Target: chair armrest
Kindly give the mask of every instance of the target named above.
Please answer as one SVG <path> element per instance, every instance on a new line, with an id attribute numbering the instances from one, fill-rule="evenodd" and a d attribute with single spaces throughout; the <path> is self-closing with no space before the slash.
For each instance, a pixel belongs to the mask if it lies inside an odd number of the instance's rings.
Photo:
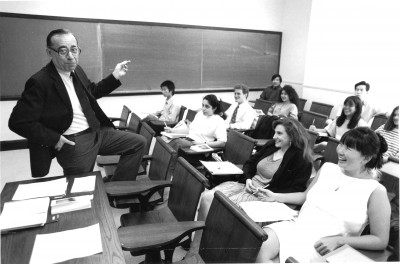
<path id="1" fill-rule="evenodd" d="M 106 156 L 100 155 L 101 156 L 97 157 L 97 162 L 98 166 L 108 166 L 117 165 L 120 159 L 120 155 L 104 155 Z"/>
<path id="2" fill-rule="evenodd" d="M 114 182 L 109 182 L 105 183 L 105 188 L 107 195 L 112 197 L 133 196 L 138 195 L 145 192 L 154 191 L 166 187 L 172 186 L 171 181 L 116 181 Z"/>
<path id="3" fill-rule="evenodd" d="M 155 126 L 160 126 L 165 127 L 165 123 L 166 124 L 167 124 L 167 126 L 171 127 L 175 126 L 178 122 L 172 121 L 164 121 L 166 122 L 159 120 L 151 120 L 148 122 Z"/>
<path id="4" fill-rule="evenodd" d="M 399 159 L 391 156 L 390 157 L 389 155 L 388 160 L 396 163 L 399 163 Z"/>
<path id="5" fill-rule="evenodd" d="M 111 122 L 119 121 L 123 120 L 119 117 L 108 117 Z"/>
<path id="6" fill-rule="evenodd" d="M 217 148 L 213 147 L 212 146 L 213 150 L 205 151 L 200 151 L 202 152 L 195 151 L 191 149 L 189 148 L 191 147 L 188 147 L 184 148 L 180 148 L 179 151 L 182 151 L 184 154 L 189 155 L 194 155 L 205 154 L 217 152 L 224 150 L 224 148 Z"/>
<path id="7" fill-rule="evenodd" d="M 183 222 L 166 223 L 148 224 L 139 225 L 135 226 L 121 227 L 117 230 L 122 249 L 124 250 L 133 252 L 138 251 L 152 249 L 161 249 L 166 246 L 177 243 L 186 236 L 197 230 L 205 229 L 205 221 L 185 221 Z"/>
<path id="8" fill-rule="evenodd" d="M 104 155 L 106 156 L 101 155 L 96 159 L 98 166 L 104 167 L 102 166 L 110 166 L 117 165 L 120 159 L 120 155 Z M 144 155 L 142 159 L 142 161 L 148 161 L 152 159 L 152 156 L 150 155 Z"/>

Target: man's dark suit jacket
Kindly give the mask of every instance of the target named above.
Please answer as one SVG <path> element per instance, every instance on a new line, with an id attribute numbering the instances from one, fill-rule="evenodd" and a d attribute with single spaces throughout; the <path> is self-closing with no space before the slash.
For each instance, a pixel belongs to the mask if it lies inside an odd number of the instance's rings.
<path id="1" fill-rule="evenodd" d="M 32 177 L 44 177 L 49 171 L 51 161 L 55 156 L 55 151 L 54 147 L 59 140 L 60 136 L 68 129 L 72 122 L 73 116 L 73 110 L 69 96 L 65 86 L 53 63 L 51 62 L 26 81 L 25 89 L 13 110 L 9 120 L 9 128 L 19 135 L 28 139 L 28 145 L 30 153 L 30 157 Z M 80 66 L 77 66 L 74 73 L 85 88 L 90 103 L 101 125 L 113 127 L 113 125 L 101 109 L 96 100 L 108 94 L 121 85 L 120 81 L 110 75 L 96 84 L 90 81 Z"/>

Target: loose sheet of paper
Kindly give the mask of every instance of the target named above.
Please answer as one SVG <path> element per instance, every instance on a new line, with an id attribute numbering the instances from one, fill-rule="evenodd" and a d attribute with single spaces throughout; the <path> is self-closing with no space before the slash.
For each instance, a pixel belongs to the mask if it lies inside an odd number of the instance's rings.
<path id="1" fill-rule="evenodd" d="M 85 177 L 75 178 L 74 181 L 73 185 L 71 189 L 71 193 L 84 192 L 89 192 L 94 191 L 95 185 L 96 176 L 89 176 Z"/>
<path id="2" fill-rule="evenodd" d="M 67 183 L 66 178 L 59 178 L 61 179 L 52 180 L 44 182 L 40 182 L 24 184 L 20 184 L 17 189 L 12 199 L 13 200 L 22 200 L 40 197 L 56 196 L 60 196 L 65 195 L 67 187 Z"/>
<path id="3" fill-rule="evenodd" d="M 274 202 L 250 201 L 240 203 L 240 206 L 253 221 L 258 222 L 270 222 L 284 220 L 289 220 L 294 218 L 294 216 L 298 214 L 298 212 L 290 208 L 286 205 L 284 203 Z"/>
<path id="4" fill-rule="evenodd" d="M 205 161 L 200 161 L 207 169 L 208 171 L 214 175 L 220 175 L 239 174 L 243 174 L 243 171 L 236 166 L 232 163 L 227 161 L 219 162 L 209 161 L 211 162 Z"/>
<path id="5" fill-rule="evenodd" d="M 72 259 L 84 257 L 96 254 L 102 252 L 102 244 L 99 224 L 97 224 L 83 228 L 47 234 L 36 235 L 35 242 L 30 262 L 32 264 L 41 264 L 56 263 Z"/>
<path id="6" fill-rule="evenodd" d="M 326 261 L 330 263 L 357 263 L 374 262 L 373 260 L 367 257 L 351 247 L 346 244 L 346 245 L 343 246 L 328 254 L 326 258 Z"/>

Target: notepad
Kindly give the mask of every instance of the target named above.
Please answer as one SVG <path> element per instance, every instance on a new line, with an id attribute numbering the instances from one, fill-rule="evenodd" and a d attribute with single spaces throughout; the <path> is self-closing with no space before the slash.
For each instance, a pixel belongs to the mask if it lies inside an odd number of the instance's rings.
<path id="1" fill-rule="evenodd" d="M 292 209 L 283 203 L 275 202 L 250 201 L 249 201 L 247 202 L 243 202 L 239 204 L 240 206 L 252 220 L 259 223 L 280 221 L 285 220 L 290 220 L 294 218 L 298 213 L 298 212 Z"/>
<path id="2" fill-rule="evenodd" d="M 333 251 L 326 256 L 326 261 L 330 263 L 357 263 L 374 262 L 374 261 L 356 250 L 347 244 Z"/>
<path id="3" fill-rule="evenodd" d="M 162 130 L 161 134 L 170 139 L 179 138 L 184 138 L 188 136 L 188 134 L 180 133 L 170 133 L 163 131 Z"/>
<path id="4" fill-rule="evenodd" d="M 71 189 L 71 193 L 84 192 L 90 192 L 94 191 L 95 187 L 95 184 L 96 176 L 89 176 L 85 177 L 75 178 L 74 181 L 73 185 Z"/>
<path id="5" fill-rule="evenodd" d="M 197 152 L 207 152 L 215 150 L 206 144 L 198 144 L 200 145 L 196 145 L 190 146 L 190 149 Z"/>
<path id="6" fill-rule="evenodd" d="M 0 217 L 1 229 L 1 233 L 8 232 L 10 231 L 38 226 L 42 226 L 46 223 L 48 210 L 50 199 L 49 197 L 41 197 L 43 198 L 30 199 L 28 200 L 12 201 L 4 203 L 3 211 Z"/>
<path id="7" fill-rule="evenodd" d="M 228 161 L 216 162 L 218 161 L 200 161 L 207 170 L 213 175 L 222 175 L 239 174 L 243 174 L 243 171 L 232 163 Z"/>

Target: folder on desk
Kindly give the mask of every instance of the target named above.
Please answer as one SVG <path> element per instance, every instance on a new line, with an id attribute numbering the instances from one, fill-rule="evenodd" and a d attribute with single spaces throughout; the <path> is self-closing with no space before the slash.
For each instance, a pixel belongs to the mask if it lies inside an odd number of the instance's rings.
<path id="1" fill-rule="evenodd" d="M 1 233 L 9 232 L 9 231 L 27 228 L 39 226 L 43 226 L 47 220 L 47 216 L 50 199 L 49 197 L 43 197 L 41 198 L 32 199 L 26 200 L 16 201 L 12 201 L 4 203 L 3 211 L 0 217 L 1 229 Z"/>

